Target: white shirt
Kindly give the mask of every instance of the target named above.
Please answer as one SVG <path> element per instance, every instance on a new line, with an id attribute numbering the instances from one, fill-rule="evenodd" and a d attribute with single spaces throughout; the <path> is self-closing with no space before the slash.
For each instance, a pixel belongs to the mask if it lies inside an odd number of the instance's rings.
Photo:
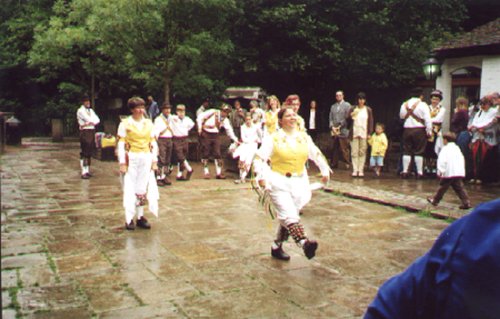
<path id="1" fill-rule="evenodd" d="M 465 162 L 464 157 L 460 149 L 456 144 L 452 142 L 448 142 L 441 150 L 438 157 L 437 164 L 438 175 L 444 178 L 465 177 Z"/>
<path id="2" fill-rule="evenodd" d="M 359 137 L 365 139 L 368 137 L 367 128 L 368 118 L 368 114 L 366 106 L 362 108 L 356 108 L 354 109 L 359 111 L 353 120 L 353 136 L 354 138 Z"/>
<path id="3" fill-rule="evenodd" d="M 259 125 L 257 124 L 252 124 L 250 127 L 245 124 L 241 126 L 241 139 L 243 143 L 260 143 L 262 138 L 262 131 Z"/>
<path id="4" fill-rule="evenodd" d="M 95 126 L 100 123 L 100 119 L 99 118 L 91 107 L 88 108 L 83 105 L 78 109 L 77 114 L 77 118 L 80 129 L 80 130 L 87 129 L 95 129 Z M 85 125 L 85 124 L 87 123 L 91 123 L 93 124 Z"/>
<path id="5" fill-rule="evenodd" d="M 203 130 L 209 133 L 218 133 L 220 128 L 215 125 L 218 121 L 220 126 L 225 128 L 227 135 L 235 142 L 238 140 L 229 121 L 228 117 L 222 118 L 220 111 L 215 109 L 210 109 L 203 112 L 197 117 L 197 122 L 198 128 Z"/>
<path id="6" fill-rule="evenodd" d="M 444 120 L 446 109 L 440 105 L 439 105 L 435 108 L 431 105 L 429 105 L 430 113 L 434 109 L 439 108 L 439 110 L 436 116 L 432 117 L 431 118 L 432 123 L 438 124 L 442 124 L 442 123 Z"/>
<path id="7" fill-rule="evenodd" d="M 173 134 L 171 128 L 170 122 L 172 115 L 170 115 L 167 119 L 164 114 L 161 113 L 154 121 L 154 134 L 156 138 L 172 138 Z"/>
<path id="8" fill-rule="evenodd" d="M 170 126 L 174 137 L 186 137 L 189 135 L 189 131 L 193 128 L 195 124 L 193 120 L 185 115 L 182 119 L 178 116 L 174 115 L 170 117 Z"/>
<path id="9" fill-rule="evenodd" d="M 412 98 L 401 105 L 400 114 L 400 119 L 405 119 L 407 113 L 406 105 L 413 109 L 413 114 L 424 120 L 425 125 L 421 123 L 411 116 L 406 119 L 404 123 L 404 128 L 426 128 L 427 133 L 430 134 L 432 131 L 432 125 L 429 108 L 427 104 L 418 98 Z"/>
<path id="10" fill-rule="evenodd" d="M 265 124 L 266 117 L 265 116 L 265 111 L 259 108 L 255 108 L 255 109 L 250 110 L 250 112 L 252 115 L 252 119 L 255 124 L 259 124 L 260 123 L 261 125 Z"/>
<path id="11" fill-rule="evenodd" d="M 310 110 L 309 125 L 309 129 L 312 130 L 316 129 L 315 124 L 315 115 L 316 113 L 314 109 L 312 109 Z"/>

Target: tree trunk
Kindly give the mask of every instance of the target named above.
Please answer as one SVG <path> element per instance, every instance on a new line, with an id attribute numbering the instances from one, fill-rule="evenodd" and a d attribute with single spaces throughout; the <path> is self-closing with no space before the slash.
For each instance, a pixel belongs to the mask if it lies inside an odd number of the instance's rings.
<path id="1" fill-rule="evenodd" d="M 170 78 L 169 73 L 167 67 L 165 67 L 164 72 L 164 102 L 170 104 Z"/>
<path id="2" fill-rule="evenodd" d="M 95 107 L 95 73 L 93 68 L 92 67 L 91 76 L 91 105 L 94 109 Z"/>

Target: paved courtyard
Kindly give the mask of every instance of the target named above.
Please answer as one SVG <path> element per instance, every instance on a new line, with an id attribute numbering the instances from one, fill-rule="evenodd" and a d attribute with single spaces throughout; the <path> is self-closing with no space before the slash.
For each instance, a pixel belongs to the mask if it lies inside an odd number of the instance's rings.
<path id="1" fill-rule="evenodd" d="M 410 181 L 372 179 L 351 181 L 345 172 L 337 172 L 332 183 L 335 193 L 315 191 L 311 202 L 304 210 L 303 221 L 309 234 L 320 242 L 315 259 L 307 260 L 297 246 L 289 242 L 284 249 L 293 257 L 289 263 L 270 258 L 270 244 L 274 236 L 276 223 L 263 213 L 249 184 L 235 185 L 231 180 L 203 180 L 200 175 L 201 167 L 196 162 L 193 180 L 161 188 L 160 218 L 147 215 L 152 225 L 152 230 L 125 231 L 121 192 L 116 162 L 93 161 L 94 177 L 88 181 L 79 177 L 78 147 L 73 144 L 50 144 L 45 146 L 9 147 L 1 157 L 1 244 L 2 318 L 230 318 L 360 318 L 377 291 L 377 287 L 389 277 L 403 270 L 417 257 L 428 249 L 442 229 L 448 225 L 446 221 L 409 213 L 404 210 L 348 197 L 352 193 L 369 193 L 368 189 L 380 198 L 406 189 L 408 196 L 417 196 Z M 497 198 L 498 187 L 478 194 L 476 200 Z M 421 191 L 434 191 L 435 183 L 414 181 Z M 456 202 L 451 192 L 444 206 L 455 207 Z"/>

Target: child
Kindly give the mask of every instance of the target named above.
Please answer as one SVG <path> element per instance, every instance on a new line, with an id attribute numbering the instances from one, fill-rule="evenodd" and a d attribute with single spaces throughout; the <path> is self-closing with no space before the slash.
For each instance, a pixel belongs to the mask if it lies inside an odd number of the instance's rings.
<path id="1" fill-rule="evenodd" d="M 386 136 L 384 132 L 385 128 L 384 124 L 377 123 L 375 127 L 375 133 L 372 134 L 369 139 L 368 142 L 371 147 L 370 167 L 373 167 L 376 175 L 380 177 L 380 171 L 384 164 L 383 163 L 384 158 L 388 145 L 388 141 Z"/>
<path id="2" fill-rule="evenodd" d="M 258 147 L 258 143 L 260 143 L 262 138 L 262 131 L 260 125 L 253 123 L 252 116 L 249 112 L 245 116 L 245 124 L 241 128 L 241 138 L 242 142 L 234 152 L 233 157 L 235 158 L 239 158 L 239 163 L 240 179 L 235 181 L 236 184 L 245 183 L 245 179 L 249 171 L 254 157 Z"/>
<path id="3" fill-rule="evenodd" d="M 440 186 L 433 198 L 428 196 L 427 201 L 436 207 L 449 187 L 452 186 L 452 187 L 462 202 L 460 209 L 469 209 L 471 206 L 468 195 L 464 188 L 464 185 L 462 180 L 465 176 L 465 160 L 459 147 L 455 144 L 456 136 L 452 131 L 447 133 L 443 134 L 443 143 L 444 145 L 439 154 L 437 162 L 437 174 L 440 179 Z"/>

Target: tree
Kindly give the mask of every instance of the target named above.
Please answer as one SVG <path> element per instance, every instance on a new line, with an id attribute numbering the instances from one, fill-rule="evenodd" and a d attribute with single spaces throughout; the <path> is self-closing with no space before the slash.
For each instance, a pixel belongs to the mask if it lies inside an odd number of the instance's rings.
<path id="1" fill-rule="evenodd" d="M 228 34 L 230 19 L 236 6 L 233 0 L 215 0 L 195 1 L 173 0 L 169 1 L 157 0 L 141 0 L 123 1 L 95 0 L 92 12 L 89 17 L 89 29 L 102 40 L 98 47 L 99 52 L 111 56 L 113 60 L 126 66 L 131 77 L 144 82 L 146 88 L 155 91 L 162 87 L 165 101 L 169 102 L 172 92 L 187 98 L 196 96 L 213 94 L 222 90 L 225 76 L 226 61 L 234 48 Z"/>
<path id="2" fill-rule="evenodd" d="M 39 121 L 35 119 L 40 111 L 37 107 L 33 109 L 29 107 L 44 102 L 45 98 L 44 90 L 34 80 L 38 75 L 36 71 L 28 68 L 28 54 L 33 42 L 34 28 L 40 23 L 48 21 L 54 0 L 25 1 L 13 0 L 5 0 L 0 7 L 0 108 L 5 111 L 12 111 L 30 128 L 40 129 Z"/>
<path id="3" fill-rule="evenodd" d="M 401 0 L 378 1 L 374 0 L 301 0 L 289 1 L 239 0 L 239 5 L 243 12 L 233 32 L 237 59 L 244 66 L 233 72 L 235 81 L 241 78 L 255 80 L 270 78 L 269 85 L 276 90 L 303 90 L 309 88 L 321 90 L 336 82 L 346 86 L 385 88 L 410 84 L 421 73 L 420 65 L 436 42 L 460 30 L 460 22 L 463 21 L 465 8 L 462 0 L 423 1 Z"/>

